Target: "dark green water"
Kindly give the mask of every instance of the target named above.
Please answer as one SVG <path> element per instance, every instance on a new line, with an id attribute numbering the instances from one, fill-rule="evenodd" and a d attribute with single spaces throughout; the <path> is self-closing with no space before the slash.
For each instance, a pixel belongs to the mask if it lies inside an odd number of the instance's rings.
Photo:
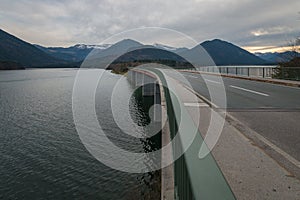
<path id="1" fill-rule="evenodd" d="M 0 199 L 159 199 L 160 176 L 159 172 L 143 174 L 132 174 L 114 170 L 102 164 L 89 154 L 81 142 L 75 128 L 72 113 L 72 92 L 74 80 L 77 71 L 73 69 L 40 69 L 36 70 L 14 71 L 0 71 L 0 78 Z M 145 152 L 158 148 L 159 140 L 143 140 L 124 135 L 111 118 L 110 106 L 102 106 L 108 102 L 112 85 L 119 79 L 119 75 L 107 74 L 105 84 L 108 89 L 96 94 L 96 104 L 98 119 L 102 126 L 106 128 L 108 136 L 116 145 L 134 152 Z M 143 104 L 149 101 L 141 98 L 132 97 L 132 113 L 134 118 L 143 123 L 149 123 L 145 112 L 148 107 Z M 128 82 L 124 83 L 129 93 L 131 87 Z"/>

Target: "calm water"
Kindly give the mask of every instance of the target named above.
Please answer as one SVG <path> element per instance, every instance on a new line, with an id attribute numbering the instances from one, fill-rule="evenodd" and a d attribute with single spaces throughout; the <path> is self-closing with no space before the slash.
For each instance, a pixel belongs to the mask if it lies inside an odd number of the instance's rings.
<path id="1" fill-rule="evenodd" d="M 14 71 L 0 71 L 0 181 L 0 199 L 159 199 L 159 172 L 144 174 L 130 174 L 114 170 L 102 164 L 89 154 L 81 142 L 76 132 L 72 114 L 72 93 L 74 78 L 77 71 L 73 69 L 35 69 L 37 70 Z M 136 152 L 148 151 L 157 148 L 158 141 L 151 141 L 136 139 L 123 134 L 111 118 L 110 106 L 100 106 L 108 103 L 112 84 L 119 79 L 119 75 L 115 75 L 107 72 L 104 90 L 97 93 L 96 98 L 98 119 L 103 127 L 107 129 L 109 137 L 114 143 L 123 148 Z M 139 121 L 147 123 L 147 119 L 143 105 L 143 100 L 134 97 L 131 108 Z M 129 92 L 131 88 L 128 82 L 124 82 L 124 90 Z"/>

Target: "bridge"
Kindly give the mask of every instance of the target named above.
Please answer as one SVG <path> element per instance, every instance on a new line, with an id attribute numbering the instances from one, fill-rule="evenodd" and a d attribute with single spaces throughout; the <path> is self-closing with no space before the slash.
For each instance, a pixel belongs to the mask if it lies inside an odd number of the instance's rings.
<path id="1" fill-rule="evenodd" d="M 298 82 L 281 81 L 276 84 L 271 84 L 269 79 L 265 81 L 255 80 L 258 76 L 250 77 L 254 80 L 246 80 L 244 76 L 235 73 L 235 78 L 230 75 L 222 77 L 222 83 L 213 72 L 204 71 L 184 70 L 177 70 L 149 69 L 133 69 L 128 72 L 128 78 L 133 84 L 143 87 L 143 95 L 154 96 L 156 104 L 160 103 L 163 109 L 154 111 L 154 116 L 163 121 L 160 117 L 166 115 L 167 126 L 162 126 L 162 147 L 173 141 L 172 148 L 162 152 L 162 166 L 165 160 L 175 159 L 175 162 L 162 168 L 162 199 L 263 199 L 267 197 L 271 199 L 292 199 L 300 195 L 300 166 L 299 157 L 300 147 L 299 126 L 298 122 L 300 118 L 300 90 L 297 86 Z M 216 114 L 226 121 L 219 139 L 213 147 L 206 143 L 209 138 L 210 119 Z M 221 87 L 222 84 L 225 88 L 227 97 L 227 108 L 223 108 L 223 104 L 210 98 L 209 87 L 216 88 Z M 204 148 L 209 153 L 204 157 L 199 156 L 199 151 Z M 184 77 L 190 84 L 178 81 L 178 74 Z M 195 131 L 197 132 L 191 143 L 189 141 Z M 290 87 L 291 83 L 297 87 Z M 176 133 L 180 136 L 176 138 Z"/>

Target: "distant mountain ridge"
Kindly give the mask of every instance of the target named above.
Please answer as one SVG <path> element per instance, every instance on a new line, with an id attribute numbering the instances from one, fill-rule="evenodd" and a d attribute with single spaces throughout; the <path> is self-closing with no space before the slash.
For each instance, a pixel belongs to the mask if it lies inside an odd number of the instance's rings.
<path id="1" fill-rule="evenodd" d="M 63 47 L 45 47 L 38 45 L 35 44 L 36 47 L 50 55 L 58 59 L 59 59 L 71 62 L 79 62 L 85 59 L 88 54 L 93 50 L 95 49 L 100 50 L 104 50 L 110 47 L 111 46 L 110 44 L 98 45 L 93 45 L 77 44 L 73 46 L 65 48 Z"/>
<path id="2" fill-rule="evenodd" d="M 52 57 L 66 61 L 77 62 L 84 60 L 87 55 L 94 49 L 91 48 L 78 48 L 77 46 L 67 47 L 69 48 L 57 47 L 45 47 L 37 45 L 34 45 L 38 48 L 44 52 L 52 56 Z"/>
<path id="3" fill-rule="evenodd" d="M 276 64 L 283 62 L 287 62 L 294 58 L 295 57 L 300 57 L 300 53 L 293 51 L 285 51 L 287 52 L 283 52 L 279 53 L 278 52 L 270 53 L 255 53 L 255 55 L 269 62 L 269 63 Z"/>
<path id="4" fill-rule="evenodd" d="M 128 52 L 117 58 L 116 62 L 124 62 L 143 61 L 151 61 L 168 60 L 178 62 L 188 62 L 183 58 L 181 57 L 177 54 L 173 52 L 162 49 L 152 48 L 154 47 L 149 46 L 149 47 L 138 49 Z"/>
<path id="5" fill-rule="evenodd" d="M 100 58 L 105 58 L 112 57 L 115 55 L 120 55 L 136 48 L 146 47 L 150 47 L 165 50 L 179 54 L 181 56 L 190 58 L 192 60 L 198 60 L 196 62 L 204 65 L 210 63 L 206 63 L 199 59 L 199 48 L 206 50 L 206 51 L 216 65 L 265 65 L 270 63 L 269 61 L 259 57 L 239 47 L 228 42 L 217 39 L 210 41 L 206 41 L 191 49 L 183 47 L 182 48 L 178 48 L 156 43 L 152 45 L 144 45 L 136 41 L 130 39 L 126 39 L 112 45 L 108 44 L 104 46 L 100 46 L 100 48 L 96 45 L 76 45 L 71 47 L 65 48 L 44 48 L 44 50 L 53 56 L 62 59 L 70 61 L 80 61 L 86 58 L 86 56 L 94 50 L 93 54 L 97 55 Z M 142 58 L 141 54 L 139 57 Z"/>
<path id="6" fill-rule="evenodd" d="M 74 48 L 85 49 L 101 49 L 103 50 L 108 48 L 113 45 L 109 44 L 95 45 L 94 45 L 78 44 L 77 44 L 73 46 Z"/>
<path id="7" fill-rule="evenodd" d="M 37 48 L 33 45 L 18 38 L 8 33 L 7 33 L 0 29 L 0 61 L 3 62 L 13 62 L 18 63 L 27 67 L 45 66 L 60 63 L 64 63 L 64 62 L 58 59 L 53 57 Z"/>
<path id="8" fill-rule="evenodd" d="M 264 65 L 268 63 L 266 61 L 247 51 L 239 47 L 228 42 L 217 39 L 213 40 L 204 42 L 200 44 L 210 55 L 214 61 L 216 65 Z"/>
<path id="9" fill-rule="evenodd" d="M 88 55 L 88 60 L 87 58 L 84 62 L 84 67 L 91 67 L 102 68 L 106 68 L 106 65 L 113 62 L 118 59 L 118 57 L 127 53 L 128 52 L 133 51 L 137 49 L 146 47 L 148 45 L 144 45 L 136 41 L 129 39 L 124 39 L 112 45 L 108 48 L 103 50 L 95 49 Z"/>
<path id="10" fill-rule="evenodd" d="M 65 67 L 80 66 L 81 63 L 88 55 L 89 59 L 96 61 L 89 63 L 92 65 L 104 61 L 113 61 L 118 58 L 116 56 L 140 49 L 150 48 L 153 50 L 141 51 L 136 51 L 134 55 L 138 55 L 138 59 L 172 59 L 181 62 L 180 56 L 195 61 L 197 65 L 264 65 L 269 64 L 270 60 L 266 59 L 262 54 L 255 55 L 231 43 L 217 39 L 210 41 L 206 41 L 190 49 L 184 47 L 178 48 L 160 44 L 146 45 L 140 43 L 134 40 L 126 39 L 113 44 L 93 45 L 78 44 L 67 48 L 59 47 L 45 47 L 37 45 L 33 45 L 17 38 L 1 30 L 0 31 L 0 61 L 19 63 L 20 66 L 31 67 Z M 165 50 L 180 55 L 177 57 L 166 53 Z M 127 55 L 132 57 L 132 54 Z M 135 60 L 131 57 L 130 60 Z"/>

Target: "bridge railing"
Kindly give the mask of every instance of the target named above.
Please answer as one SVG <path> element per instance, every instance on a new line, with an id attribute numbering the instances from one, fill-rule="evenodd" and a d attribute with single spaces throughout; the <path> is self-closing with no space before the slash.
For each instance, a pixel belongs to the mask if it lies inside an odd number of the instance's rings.
<path id="1" fill-rule="evenodd" d="M 234 76 L 240 76 L 258 78 L 280 79 L 289 80 L 294 80 L 299 81 L 300 79 L 300 67 L 288 67 L 268 66 L 220 66 L 216 67 L 199 67 L 191 69 L 189 69 L 195 71 L 195 70 L 203 72 L 212 73 L 217 73 L 229 75 Z"/>
<path id="2" fill-rule="evenodd" d="M 207 148 L 205 143 L 198 129 L 193 122 L 193 121 L 184 106 L 180 106 L 182 103 L 172 91 L 176 91 L 176 85 L 168 85 L 168 84 L 163 74 L 158 70 L 151 70 L 158 76 L 164 86 L 164 91 L 168 117 L 169 127 L 171 138 L 174 140 L 173 145 L 173 158 L 183 153 L 173 164 L 174 170 L 174 199 L 219 199 L 223 199 L 234 200 L 235 198 L 227 182 L 212 155 L 208 154 L 205 158 L 199 159 L 199 153 L 201 145 Z M 187 138 L 191 138 L 191 134 L 197 132 L 192 142 L 187 151 L 182 152 L 185 147 Z M 180 137 L 175 137 L 176 133 L 180 135 Z"/>

